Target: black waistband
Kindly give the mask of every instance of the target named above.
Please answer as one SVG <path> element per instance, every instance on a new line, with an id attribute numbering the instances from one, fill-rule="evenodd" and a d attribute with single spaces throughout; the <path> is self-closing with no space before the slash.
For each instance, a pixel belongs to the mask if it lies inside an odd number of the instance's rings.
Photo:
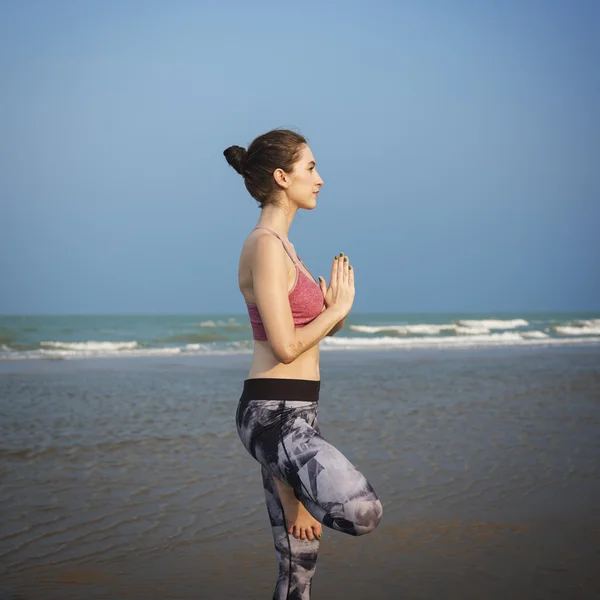
<path id="1" fill-rule="evenodd" d="M 318 402 L 320 386 L 320 381 L 316 380 L 290 379 L 266 378 L 254 378 L 244 380 L 244 385 L 241 400 L 268 400 L 301 401 Z"/>

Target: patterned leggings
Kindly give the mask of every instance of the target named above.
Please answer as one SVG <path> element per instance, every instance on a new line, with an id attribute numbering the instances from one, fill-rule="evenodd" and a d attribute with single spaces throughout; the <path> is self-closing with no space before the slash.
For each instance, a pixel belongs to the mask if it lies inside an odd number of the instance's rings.
<path id="1" fill-rule="evenodd" d="M 371 532 L 378 524 L 382 515 L 382 505 L 368 481 L 348 460 L 343 454 L 321 437 L 317 421 L 317 411 L 320 382 L 307 379 L 246 379 L 236 414 L 237 431 L 244 446 L 261 465 L 267 508 L 272 528 L 280 573 L 272 600 L 309 600 L 319 545 L 319 540 L 300 540 L 288 533 L 283 510 L 273 476 L 289 484 L 298 498 L 314 518 L 329 528 L 355 536 Z"/>

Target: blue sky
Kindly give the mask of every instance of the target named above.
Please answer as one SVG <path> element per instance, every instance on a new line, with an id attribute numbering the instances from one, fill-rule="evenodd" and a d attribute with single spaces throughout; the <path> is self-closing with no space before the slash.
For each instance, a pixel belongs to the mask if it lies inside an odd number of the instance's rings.
<path id="1" fill-rule="evenodd" d="M 237 286 L 237 263 L 242 242 L 260 215 L 239 177 L 225 162 L 221 151 L 230 144 L 248 145 L 255 136 L 277 126 L 297 129 L 307 137 L 325 183 L 315 211 L 298 213 L 289 236 L 313 273 L 328 276 L 331 257 L 343 250 L 355 265 L 357 291 L 354 312 L 600 310 L 600 68 L 600 4 L 592 1 L 455 2 L 87 2 L 3 2 L 0 11 L 0 215 L 0 314 L 147 313 L 242 313 L 245 307 Z"/>

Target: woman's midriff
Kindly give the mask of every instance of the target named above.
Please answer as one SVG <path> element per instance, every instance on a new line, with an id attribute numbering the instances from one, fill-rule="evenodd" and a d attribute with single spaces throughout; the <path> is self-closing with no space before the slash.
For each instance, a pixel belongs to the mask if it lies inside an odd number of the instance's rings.
<path id="1" fill-rule="evenodd" d="M 248 378 L 268 378 L 320 380 L 319 359 L 319 348 L 318 344 L 309 349 L 292 362 L 288 364 L 281 363 L 274 355 L 268 341 L 260 341 L 255 341 L 253 358 Z"/>

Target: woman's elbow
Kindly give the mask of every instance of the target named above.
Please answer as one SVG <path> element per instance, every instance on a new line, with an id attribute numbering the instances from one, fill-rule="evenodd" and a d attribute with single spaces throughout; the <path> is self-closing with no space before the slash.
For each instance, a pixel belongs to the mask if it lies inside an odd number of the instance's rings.
<path id="1" fill-rule="evenodd" d="M 278 361 L 284 364 L 289 364 L 293 362 L 297 357 L 295 346 L 292 344 L 280 344 L 276 345 L 272 345 L 273 352 Z"/>
<path id="2" fill-rule="evenodd" d="M 284 364 L 289 364 L 293 362 L 296 358 L 296 357 L 294 353 L 290 351 L 282 351 L 284 352 L 279 352 L 277 353 L 277 357 L 280 362 Z"/>
<path id="3" fill-rule="evenodd" d="M 283 364 L 291 364 L 295 359 L 296 358 L 290 355 L 279 356 L 279 361 Z"/>

